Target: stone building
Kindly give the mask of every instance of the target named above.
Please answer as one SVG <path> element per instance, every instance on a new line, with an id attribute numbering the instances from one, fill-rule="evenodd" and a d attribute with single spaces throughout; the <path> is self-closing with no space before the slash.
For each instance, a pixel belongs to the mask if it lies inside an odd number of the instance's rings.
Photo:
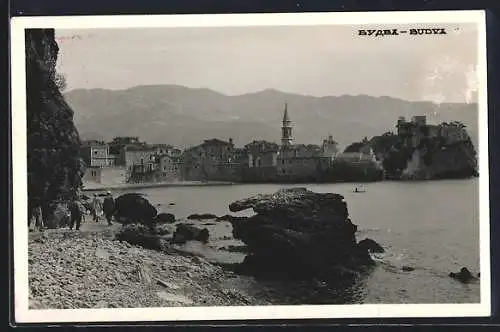
<path id="1" fill-rule="evenodd" d="M 182 153 L 182 151 L 169 144 L 154 144 L 150 145 L 151 148 L 155 148 L 158 155 L 167 155 L 173 157 L 179 157 Z"/>
<path id="2" fill-rule="evenodd" d="M 94 140 L 89 141 L 84 141 L 81 146 L 81 155 L 87 167 L 110 167 L 114 166 L 115 162 L 114 158 L 110 155 L 109 151 L 109 147 L 106 143 Z"/>
<path id="3" fill-rule="evenodd" d="M 360 164 L 367 164 L 372 163 L 379 164 L 373 150 L 370 146 L 366 145 L 359 149 L 359 151 L 355 152 L 345 152 L 337 154 L 335 160 L 337 162 L 344 162 L 349 163 L 353 165 Z"/>
<path id="4" fill-rule="evenodd" d="M 339 153 L 338 144 L 335 140 L 334 140 L 332 135 L 329 135 L 328 139 L 324 139 L 321 149 L 321 156 L 323 157 L 327 157 L 333 159 L 335 159 L 336 155 Z"/>
<path id="5" fill-rule="evenodd" d="M 151 170 L 156 162 L 155 158 L 158 154 L 157 152 L 157 148 L 153 147 L 145 146 L 141 146 L 129 145 L 122 148 L 120 156 L 124 163 L 124 165 L 128 171 L 132 170 L 133 166 L 142 165 L 146 169 Z"/>
<path id="6" fill-rule="evenodd" d="M 178 181 L 182 179 L 181 168 L 181 162 L 179 158 L 175 157 L 166 154 L 159 156 L 159 166 L 158 171 L 160 175 L 161 180 L 169 182 L 174 181 Z"/>
<path id="7" fill-rule="evenodd" d="M 397 135 L 403 138 L 405 145 L 415 148 L 419 146 L 423 138 L 437 138 L 439 137 L 444 139 L 444 144 L 452 144 L 469 139 L 468 135 L 463 125 L 454 122 L 450 123 L 443 123 L 439 125 L 435 125 L 427 124 L 426 116 L 414 116 L 408 123 L 403 116 L 399 118 L 397 124 Z"/>
<path id="8" fill-rule="evenodd" d="M 182 156 L 182 175 L 183 179 L 193 181 L 202 181 L 206 180 L 219 181 L 235 181 L 240 180 L 241 167 L 244 163 L 243 158 L 243 151 L 235 148 L 231 137 L 227 142 L 216 138 L 203 141 L 200 145 L 187 149 Z"/>
<path id="9" fill-rule="evenodd" d="M 122 151 L 125 146 L 133 145 L 136 146 L 143 146 L 146 144 L 139 141 L 139 137 L 115 137 L 112 141 L 108 143 L 110 155 L 115 156 L 115 165 L 120 166 L 125 166 L 125 159 L 123 154 L 122 156 Z"/>
<path id="10" fill-rule="evenodd" d="M 218 139 L 214 138 L 214 139 L 205 140 L 201 145 L 201 150 L 203 154 L 203 157 L 209 159 L 220 162 L 231 162 L 234 158 L 234 146 L 232 138 L 229 138 L 229 141 L 225 141 Z"/>
<path id="11" fill-rule="evenodd" d="M 248 161 L 248 167 L 269 167 L 277 165 L 277 158 L 279 150 L 278 144 L 272 142 L 262 141 L 254 141 L 244 146 L 247 155 Z"/>
<path id="12" fill-rule="evenodd" d="M 313 181 L 317 179 L 321 172 L 329 167 L 332 158 L 322 156 L 322 147 L 312 144 L 307 145 L 303 144 L 292 144 L 292 127 L 287 105 L 285 102 L 285 106 L 282 124 L 282 132 L 281 145 L 275 159 L 276 172 L 276 179 L 279 181 L 283 180 L 292 181 Z"/>
<path id="13" fill-rule="evenodd" d="M 277 169 L 277 177 L 280 178 L 287 177 L 285 178 L 300 180 L 314 180 L 320 175 L 322 171 L 326 170 L 331 164 L 331 159 L 327 157 L 310 156 L 312 157 L 294 157 L 278 158 Z"/>

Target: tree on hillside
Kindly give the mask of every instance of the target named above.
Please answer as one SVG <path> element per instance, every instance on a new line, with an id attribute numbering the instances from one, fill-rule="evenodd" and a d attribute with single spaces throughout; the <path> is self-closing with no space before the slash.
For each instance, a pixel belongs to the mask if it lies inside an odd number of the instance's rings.
<path id="1" fill-rule="evenodd" d="M 27 152 L 28 174 L 28 198 L 30 206 L 41 204 L 46 217 L 55 202 L 74 198 L 77 190 L 82 184 L 81 180 L 83 173 L 83 163 L 80 157 L 80 140 L 78 132 L 73 122 L 73 111 L 65 101 L 58 86 L 55 68 L 58 51 L 58 46 L 55 40 L 53 29 L 28 29 L 26 33 L 26 64 L 27 120 Z"/>
<path id="2" fill-rule="evenodd" d="M 359 152 L 361 148 L 365 145 L 363 142 L 354 142 L 345 148 L 344 153 L 348 153 Z"/>

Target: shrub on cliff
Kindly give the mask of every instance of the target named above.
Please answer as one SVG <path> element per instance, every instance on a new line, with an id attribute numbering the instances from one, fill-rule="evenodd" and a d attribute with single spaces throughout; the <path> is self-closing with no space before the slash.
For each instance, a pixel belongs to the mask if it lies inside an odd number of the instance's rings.
<path id="1" fill-rule="evenodd" d="M 59 49 L 55 39 L 55 33 L 53 29 L 28 29 L 26 33 L 26 82 L 27 104 L 27 156 L 28 178 L 28 196 L 30 201 L 43 202 L 46 215 L 56 201 L 69 199 L 75 197 L 76 189 L 81 186 L 81 179 L 83 175 L 84 167 L 80 157 L 80 140 L 78 132 L 73 122 L 73 112 L 62 96 L 58 84 L 61 85 L 61 76 L 56 74 L 55 68 Z"/>

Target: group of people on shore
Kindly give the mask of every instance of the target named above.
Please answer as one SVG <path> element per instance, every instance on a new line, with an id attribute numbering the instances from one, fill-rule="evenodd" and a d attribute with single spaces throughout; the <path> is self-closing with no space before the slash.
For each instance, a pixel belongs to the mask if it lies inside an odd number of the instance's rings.
<path id="1" fill-rule="evenodd" d="M 107 191 L 102 201 L 98 194 L 95 194 L 89 203 L 88 198 L 83 195 L 77 195 L 81 198 L 79 199 L 72 200 L 67 203 L 67 213 L 64 224 L 68 226 L 70 230 L 74 229 L 79 230 L 86 214 L 90 214 L 94 222 L 99 222 L 102 215 L 110 226 L 112 225 L 112 221 L 115 210 L 115 201 L 110 191 Z M 28 227 L 30 228 L 34 218 L 36 228 L 41 229 L 45 228 L 47 225 L 46 219 L 47 219 L 46 213 L 44 214 L 41 204 L 34 204 L 34 202 L 30 202 L 28 217 Z"/>

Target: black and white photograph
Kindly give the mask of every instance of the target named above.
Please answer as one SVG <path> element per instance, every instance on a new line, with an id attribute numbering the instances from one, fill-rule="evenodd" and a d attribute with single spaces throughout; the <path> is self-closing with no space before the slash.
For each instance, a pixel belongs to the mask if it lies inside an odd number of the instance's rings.
<path id="1" fill-rule="evenodd" d="M 489 192 L 485 19 L 482 11 L 445 12 L 246 14 L 71 17 L 25 17 L 12 19 L 12 78 L 13 212 L 16 321 L 22 322 L 75 322 L 327 318 L 488 316 L 490 312 Z"/>

